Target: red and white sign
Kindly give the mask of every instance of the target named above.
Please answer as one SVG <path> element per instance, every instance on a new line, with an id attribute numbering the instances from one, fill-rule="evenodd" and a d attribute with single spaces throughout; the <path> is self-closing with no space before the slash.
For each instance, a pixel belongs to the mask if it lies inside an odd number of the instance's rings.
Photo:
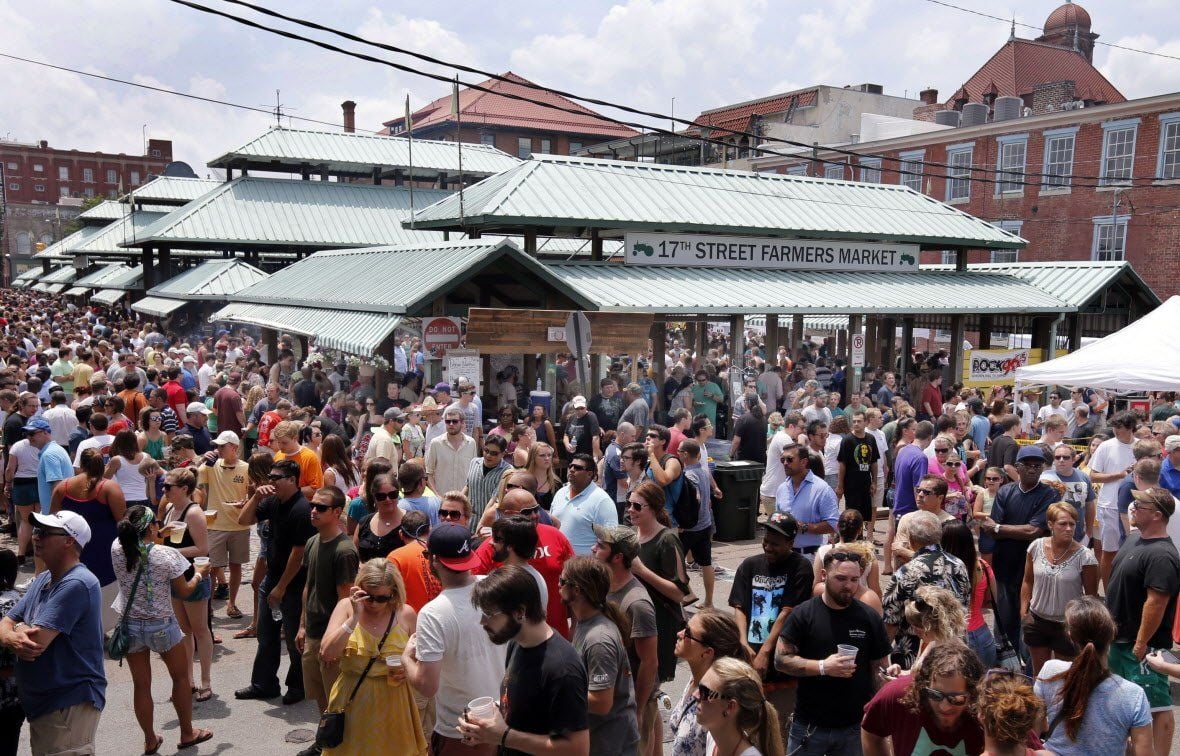
<path id="1" fill-rule="evenodd" d="M 423 338 L 423 345 L 430 358 L 434 359 L 442 357 L 448 349 L 456 349 L 461 346 L 462 326 L 459 318 L 449 317 L 432 317 L 424 320 L 422 328 Z"/>

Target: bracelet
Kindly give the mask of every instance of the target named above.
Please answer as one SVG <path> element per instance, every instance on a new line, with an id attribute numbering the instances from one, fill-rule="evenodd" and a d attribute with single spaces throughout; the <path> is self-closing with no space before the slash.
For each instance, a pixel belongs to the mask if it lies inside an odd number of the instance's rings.
<path id="1" fill-rule="evenodd" d="M 821 659 L 818 662 L 818 668 L 819 676 L 826 676 L 825 669 L 825 660 Z"/>
<path id="2" fill-rule="evenodd" d="M 502 750 L 506 748 L 506 740 L 512 728 L 506 726 L 505 730 L 500 740 L 499 746 Z"/>
<path id="3" fill-rule="evenodd" d="M 347 633 L 350 634 L 355 630 L 355 627 L 350 625 L 346 622 L 343 622 L 340 628 L 346 630 Z"/>

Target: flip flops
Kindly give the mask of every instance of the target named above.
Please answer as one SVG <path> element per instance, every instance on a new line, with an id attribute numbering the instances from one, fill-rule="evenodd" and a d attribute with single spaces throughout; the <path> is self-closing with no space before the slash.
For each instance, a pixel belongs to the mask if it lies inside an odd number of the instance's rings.
<path id="1" fill-rule="evenodd" d="M 211 699 L 213 695 L 211 688 L 199 688 L 194 695 L 194 700 L 197 702 L 205 702 Z"/>
<path id="2" fill-rule="evenodd" d="M 192 740 L 179 742 L 178 747 L 179 750 L 187 749 L 212 739 L 214 733 L 210 730 L 197 730 L 196 735 Z"/>
<path id="3" fill-rule="evenodd" d="M 144 756 L 153 756 L 158 753 L 164 742 L 164 737 L 157 733 L 156 736 L 156 745 L 153 747 L 144 751 Z"/>
<path id="4" fill-rule="evenodd" d="M 243 617 L 242 612 L 236 606 L 232 606 L 227 608 L 226 613 L 227 617 L 234 619 L 239 619 Z"/>
<path id="5" fill-rule="evenodd" d="M 233 638 L 238 639 L 256 638 L 257 636 L 255 628 L 248 627 L 236 632 L 233 636 Z"/>

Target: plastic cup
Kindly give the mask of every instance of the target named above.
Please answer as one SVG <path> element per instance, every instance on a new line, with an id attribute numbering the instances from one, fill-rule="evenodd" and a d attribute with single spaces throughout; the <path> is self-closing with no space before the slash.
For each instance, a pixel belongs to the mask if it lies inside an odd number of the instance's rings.
<path id="1" fill-rule="evenodd" d="M 194 566 L 198 568 L 208 566 L 210 563 L 210 558 L 206 556 L 198 556 L 193 559 Z"/>
<path id="2" fill-rule="evenodd" d="M 218 515 L 218 510 L 205 510 L 204 514 L 206 518 L 207 525 L 212 525 L 216 519 Z"/>
<path id="3" fill-rule="evenodd" d="M 186 523 L 177 521 L 172 523 L 169 532 L 169 541 L 173 544 L 180 544 L 187 529 Z"/>
<path id="4" fill-rule="evenodd" d="M 490 697 L 480 697 L 469 702 L 466 713 L 469 720 L 478 720 L 491 719 L 495 711 L 495 701 Z"/>
<path id="5" fill-rule="evenodd" d="M 385 657 L 385 661 L 387 666 L 387 685 L 394 686 L 400 685 L 402 681 L 400 678 L 403 665 L 401 655 L 396 654 Z"/>
<path id="6" fill-rule="evenodd" d="M 855 646 L 847 644 L 838 644 L 837 649 L 838 654 L 843 657 L 856 657 L 858 653 L 858 648 Z"/>

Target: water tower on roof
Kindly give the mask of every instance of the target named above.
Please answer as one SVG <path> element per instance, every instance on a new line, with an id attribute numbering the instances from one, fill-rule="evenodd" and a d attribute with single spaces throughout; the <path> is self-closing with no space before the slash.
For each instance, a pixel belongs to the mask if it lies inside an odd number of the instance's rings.
<path id="1" fill-rule="evenodd" d="M 1048 17 L 1043 27 L 1043 34 L 1036 41 L 1076 51 L 1092 64 L 1094 44 L 1099 35 L 1091 32 L 1091 16 L 1081 5 L 1066 0 L 1064 4 L 1054 10 Z"/>

